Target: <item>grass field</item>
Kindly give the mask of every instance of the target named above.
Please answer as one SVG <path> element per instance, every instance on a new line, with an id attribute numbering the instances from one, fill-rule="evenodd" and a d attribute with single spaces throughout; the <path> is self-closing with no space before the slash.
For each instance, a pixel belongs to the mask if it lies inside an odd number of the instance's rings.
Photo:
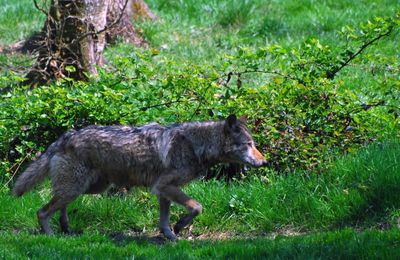
<path id="1" fill-rule="evenodd" d="M 205 212 L 197 218 L 189 231 L 185 230 L 180 241 L 173 243 L 167 242 L 158 236 L 157 226 L 158 210 L 156 197 L 147 190 L 135 189 L 128 194 L 106 194 L 81 197 L 69 207 L 71 227 L 78 234 L 70 236 L 61 236 L 57 223 L 58 215 L 50 222 L 58 234 L 52 237 L 38 234 L 36 211 L 51 197 L 48 183 L 18 199 L 12 196 L 8 185 L 2 184 L 0 192 L 0 258 L 10 259 L 31 258 L 35 259 L 56 258 L 83 259 L 132 259 L 136 258 L 177 259 L 221 258 L 236 259 L 250 258 L 305 259 L 337 258 L 386 259 L 400 259 L 400 145 L 398 132 L 391 132 L 393 125 L 383 123 L 380 130 L 388 134 L 374 143 L 352 153 L 339 156 L 333 152 L 330 165 L 323 165 L 322 171 L 301 171 L 276 173 L 272 171 L 251 171 L 240 179 L 227 183 L 218 180 L 200 181 L 185 187 L 185 191 L 203 204 Z M 399 6 L 398 0 L 332 1 L 221 0 L 148 0 L 149 7 L 160 17 L 157 21 L 141 21 L 136 24 L 154 51 L 160 52 L 148 69 L 156 67 L 159 74 L 171 67 L 177 70 L 193 64 L 200 66 L 219 66 L 223 62 L 220 56 L 237 54 L 241 47 L 253 49 L 274 44 L 291 47 L 298 47 L 307 39 L 316 37 L 324 44 L 339 48 L 343 42 L 338 32 L 344 26 L 356 26 L 377 16 L 393 16 Z M 361 99 L 368 93 L 379 97 L 384 93 L 398 89 L 397 85 L 382 86 L 382 82 L 391 72 L 389 66 L 376 68 L 371 58 L 395 65 L 400 59 L 399 45 L 400 34 L 394 34 L 370 48 L 339 74 L 337 80 L 347 81 L 345 88 L 358 90 Z M 42 27 L 45 17 L 33 7 L 32 0 L 11 1 L 0 0 L 0 48 L 24 39 Z M 28 55 L 0 53 L 0 77 L 13 71 L 23 75 L 35 59 Z M 112 64 L 115 57 L 130 56 L 136 48 L 122 42 L 108 48 L 105 54 Z M 171 218 L 175 222 L 185 210 L 173 204 Z"/>
<path id="2" fill-rule="evenodd" d="M 138 236 L 119 237 L 115 235 L 90 234 L 77 237 L 49 237 L 41 235 L 32 236 L 31 234 L 1 234 L 0 243 L 0 256 L 9 259 L 19 259 L 23 258 L 38 259 L 141 259 L 202 259 L 206 258 L 229 259 L 316 259 L 326 258 L 345 259 L 359 258 L 364 259 L 399 259 L 400 235 L 399 230 L 355 232 L 349 229 L 339 231 L 319 233 L 302 236 L 294 236 L 290 237 L 280 236 L 273 238 L 263 237 L 214 241 L 210 240 L 182 241 L 175 243 L 161 243 L 155 238 L 149 238 Z"/>
<path id="3" fill-rule="evenodd" d="M 328 257 L 341 258 L 356 257 L 395 259 L 400 249 L 400 207 L 398 196 L 400 189 L 400 165 L 399 160 L 400 142 L 394 141 L 371 146 L 355 155 L 345 157 L 335 162 L 327 173 L 300 177 L 296 175 L 286 176 L 269 175 L 265 176 L 250 175 L 245 180 L 228 184 L 218 181 L 193 183 L 185 189 L 188 193 L 203 203 L 204 213 L 197 218 L 190 231 L 185 230 L 179 243 L 166 243 L 158 234 L 157 228 L 158 208 L 155 196 L 144 190 L 135 190 L 127 195 L 83 196 L 69 207 L 72 229 L 78 234 L 64 237 L 59 233 L 57 213 L 52 223 L 59 235 L 52 237 L 37 234 L 36 210 L 50 198 L 47 184 L 19 199 L 12 197 L 7 190 L 0 192 L 0 231 L 2 235 L 3 255 L 16 257 L 25 256 L 39 257 L 62 256 L 86 258 L 83 256 L 113 258 L 139 257 L 174 258 L 184 257 L 199 258 L 205 255 L 215 257 L 285 257 L 312 258 Z M 183 210 L 175 205 L 172 209 L 172 220 L 176 221 Z"/>

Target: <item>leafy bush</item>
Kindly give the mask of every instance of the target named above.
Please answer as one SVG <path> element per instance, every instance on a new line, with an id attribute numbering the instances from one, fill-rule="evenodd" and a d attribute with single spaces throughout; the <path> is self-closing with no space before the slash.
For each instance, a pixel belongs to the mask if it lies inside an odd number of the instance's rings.
<path id="1" fill-rule="evenodd" d="M 390 61 L 390 70 L 386 70 L 385 77 L 377 79 L 382 86 L 390 86 L 390 91 L 384 91 L 373 94 L 356 92 L 337 74 L 366 48 L 376 41 L 397 32 L 399 24 L 398 18 L 376 18 L 358 30 L 347 27 L 341 31 L 346 40 L 340 52 L 311 38 L 298 48 L 286 48 L 276 45 L 256 49 L 242 48 L 234 56 L 222 55 L 220 66 L 197 66 L 193 64 L 177 64 L 165 57 L 157 50 L 137 50 L 129 56 L 113 58 L 114 68 L 101 69 L 99 77 L 86 82 L 76 82 L 67 78 L 50 86 L 33 89 L 13 86 L 19 78 L 11 75 L 2 77 L 2 82 L 8 84 L 11 90 L 2 95 L 0 118 L 0 156 L 2 160 L 2 176 L 10 179 L 23 163 L 44 149 L 62 133 L 70 128 L 79 128 L 91 124 L 142 124 L 154 120 L 164 123 L 180 122 L 190 120 L 220 119 L 231 113 L 245 114 L 258 144 L 271 162 L 271 167 L 279 171 L 290 171 L 294 169 L 311 169 L 326 162 L 332 153 L 349 151 L 376 138 L 399 132 L 399 91 L 400 81 L 397 76 L 400 66 L 397 60 Z M 366 56 L 366 60 L 380 66 L 388 61 Z"/>

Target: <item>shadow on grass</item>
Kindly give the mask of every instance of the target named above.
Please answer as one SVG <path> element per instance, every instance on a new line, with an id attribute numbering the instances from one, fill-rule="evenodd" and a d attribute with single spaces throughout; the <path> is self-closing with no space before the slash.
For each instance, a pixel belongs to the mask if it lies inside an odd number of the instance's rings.
<path id="1" fill-rule="evenodd" d="M 162 245 L 170 241 L 161 235 L 148 235 L 141 233 L 129 234 L 125 234 L 121 232 L 116 232 L 114 233 L 108 234 L 107 237 L 111 240 L 114 245 L 119 246 L 125 246 L 130 243 L 134 242 L 137 244 L 145 244 Z"/>
<path id="2" fill-rule="evenodd" d="M 398 194 L 400 194 L 400 165 L 398 159 L 398 155 L 400 151 L 400 144 L 399 140 L 394 140 L 375 144 L 360 152 L 355 156 L 349 156 L 341 161 L 337 170 L 342 179 L 348 179 L 345 181 L 346 189 L 352 191 L 351 196 L 347 202 L 351 207 L 351 211 L 339 222 L 343 225 L 356 225 L 359 223 L 374 223 L 383 229 L 390 228 L 390 223 L 387 222 L 387 218 L 390 211 L 400 207 L 400 202 Z"/>

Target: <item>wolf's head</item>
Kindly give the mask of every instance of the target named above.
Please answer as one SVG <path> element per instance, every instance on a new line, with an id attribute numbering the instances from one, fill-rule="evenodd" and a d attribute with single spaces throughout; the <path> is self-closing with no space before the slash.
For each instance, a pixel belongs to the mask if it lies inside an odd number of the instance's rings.
<path id="1" fill-rule="evenodd" d="M 235 115 L 231 115 L 226 118 L 224 128 L 225 136 L 224 151 L 226 158 L 229 162 L 243 163 L 254 167 L 258 167 L 265 166 L 267 162 L 266 161 L 261 153 L 256 149 L 254 141 L 243 119 L 238 119 Z"/>

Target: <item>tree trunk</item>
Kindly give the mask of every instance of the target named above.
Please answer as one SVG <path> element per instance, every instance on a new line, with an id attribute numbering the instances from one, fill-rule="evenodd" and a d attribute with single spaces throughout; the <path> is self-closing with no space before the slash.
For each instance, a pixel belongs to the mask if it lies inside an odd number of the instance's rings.
<path id="1" fill-rule="evenodd" d="M 27 75 L 27 81 L 24 83 L 33 86 L 47 83 L 52 80 L 62 79 L 66 77 L 78 80 L 86 80 L 88 75 L 97 75 L 97 67 L 105 64 L 103 53 L 107 42 L 114 41 L 117 37 L 121 37 L 127 41 L 136 45 L 145 45 L 145 43 L 137 33 L 131 21 L 131 19 L 137 11 L 134 3 L 141 2 L 148 10 L 147 16 L 151 18 L 153 14 L 149 11 L 146 4 L 141 0 L 52 0 L 43 31 L 43 45 L 37 49 L 38 54 L 38 58 L 36 63 Z"/>
<path id="2" fill-rule="evenodd" d="M 132 25 L 131 20 L 133 18 L 137 19 L 139 17 L 148 17 L 155 20 L 155 15 L 150 11 L 145 3 L 141 0 L 128 0 L 127 5 L 130 8 L 125 8 L 125 10 L 122 14 L 120 21 L 114 26 L 112 30 L 107 31 L 106 35 L 107 39 L 107 42 L 115 42 L 118 38 L 135 45 L 140 46 L 146 45 L 142 38 L 138 34 L 135 29 Z M 111 24 L 117 19 L 121 16 L 121 11 L 123 8 L 126 0 L 119 0 L 117 1 L 111 1 L 108 11 L 107 18 L 107 24 Z"/>

